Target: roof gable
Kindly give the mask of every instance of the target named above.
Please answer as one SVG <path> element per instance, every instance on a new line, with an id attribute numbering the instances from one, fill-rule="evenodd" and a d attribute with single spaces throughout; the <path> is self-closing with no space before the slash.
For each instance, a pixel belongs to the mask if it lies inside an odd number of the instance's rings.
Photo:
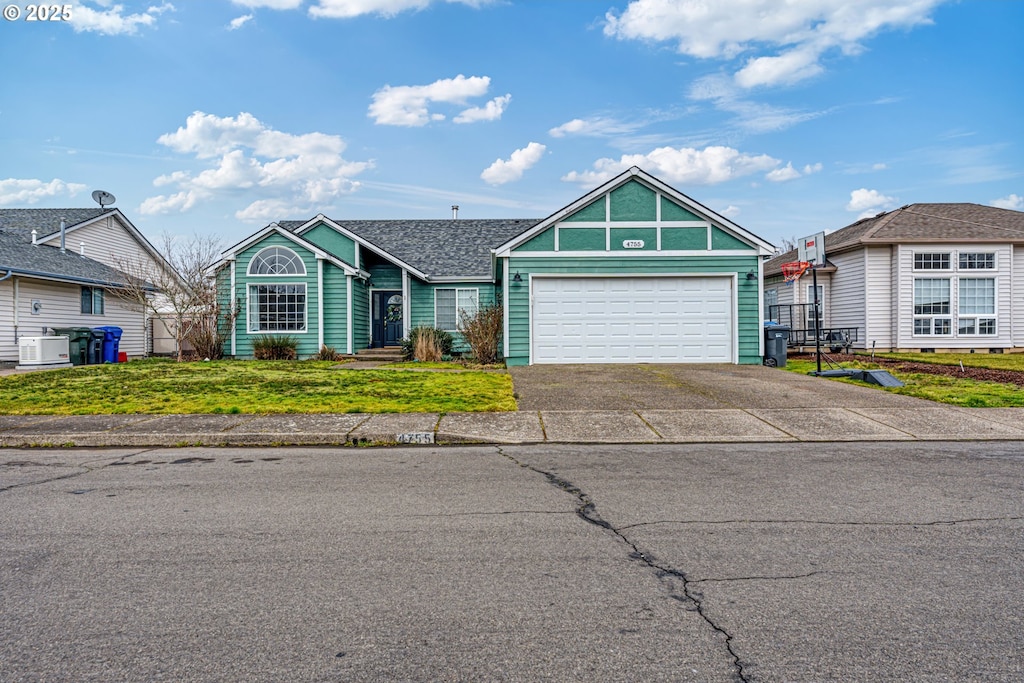
<path id="1" fill-rule="evenodd" d="M 544 240 L 534 241 L 545 231 L 559 223 L 589 223 L 615 226 L 614 223 L 655 225 L 671 221 L 681 228 L 689 223 L 696 225 L 711 225 L 733 239 L 720 241 L 758 250 L 762 256 L 774 252 L 774 246 L 638 168 L 634 166 L 541 221 L 533 227 L 502 244 L 494 250 L 497 256 L 507 256 L 515 249 L 533 241 L 531 245 L 544 244 Z"/>
<path id="2" fill-rule="evenodd" d="M 536 223 L 536 219 L 455 219 L 431 220 L 335 220 L 321 215 L 304 223 L 282 222 L 304 236 L 315 230 L 319 225 L 327 225 L 371 251 L 426 281 L 457 278 L 468 279 L 489 279 L 493 278 L 492 248 Z"/>
<path id="3" fill-rule="evenodd" d="M 920 203 L 905 206 L 895 210 L 860 220 L 826 235 L 825 242 L 826 255 L 866 246 L 917 242 L 928 243 L 978 242 L 1024 243 L 1024 212 L 968 203 Z M 791 250 L 765 262 L 765 276 L 781 274 L 781 264 L 797 260 L 797 250 Z"/>
<path id="4" fill-rule="evenodd" d="M 269 236 L 278 235 L 288 241 L 311 252 L 316 258 L 326 260 L 340 268 L 348 275 L 367 277 L 367 273 L 340 259 L 311 242 L 276 223 L 272 223 L 261 230 L 222 252 L 223 262 L 234 260 L 238 253 L 245 251 L 263 241 Z"/>

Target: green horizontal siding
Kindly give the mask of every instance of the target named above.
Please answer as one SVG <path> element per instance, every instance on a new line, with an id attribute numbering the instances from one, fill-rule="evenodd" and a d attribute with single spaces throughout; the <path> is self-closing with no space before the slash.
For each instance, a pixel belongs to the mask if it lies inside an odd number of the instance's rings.
<path id="1" fill-rule="evenodd" d="M 236 269 L 234 299 L 242 304 L 235 322 L 236 344 L 236 355 L 240 357 L 253 357 L 252 338 L 263 334 L 288 335 L 298 340 L 297 350 L 299 357 L 305 357 L 318 353 L 318 330 L 317 307 L 319 303 L 319 293 L 317 289 L 317 259 L 311 251 L 274 232 L 236 255 Z M 306 284 L 306 331 L 300 332 L 248 333 L 248 315 L 249 303 L 248 288 L 250 284 L 301 284 Z M 247 274 L 249 264 L 258 251 L 271 246 L 278 246 L 290 249 L 300 257 L 306 269 L 306 275 L 270 276 L 251 276 Z M 222 305 L 229 305 L 225 296 Z M 224 294 L 231 288 L 227 285 Z"/>
<path id="2" fill-rule="evenodd" d="M 738 359 L 741 364 L 759 364 L 761 360 L 760 351 L 761 319 L 757 281 L 745 279 L 746 272 L 757 269 L 757 255 L 731 256 L 660 257 L 653 255 L 649 258 L 574 258 L 570 259 L 515 256 L 510 260 L 510 272 L 519 272 L 524 280 L 520 283 L 510 282 L 508 299 L 509 354 L 506 360 L 509 365 L 520 365 L 529 363 L 529 274 L 602 275 L 684 275 L 688 273 L 739 275 L 735 294 L 737 303 L 737 317 Z"/>
<path id="3" fill-rule="evenodd" d="M 325 264 L 324 283 L 324 344 L 342 353 L 346 351 L 347 345 L 347 277 L 343 270 L 331 264 Z"/>
<path id="4" fill-rule="evenodd" d="M 355 242 L 328 225 L 322 223 L 302 234 L 304 238 L 333 255 L 351 265 L 355 265 Z"/>

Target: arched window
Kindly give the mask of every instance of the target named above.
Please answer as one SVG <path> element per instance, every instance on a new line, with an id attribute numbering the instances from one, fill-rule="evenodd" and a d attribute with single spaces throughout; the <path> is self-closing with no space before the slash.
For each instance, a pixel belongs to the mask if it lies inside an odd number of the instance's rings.
<path id="1" fill-rule="evenodd" d="M 305 275 L 306 271 L 304 263 L 294 251 L 285 247 L 273 246 L 264 249 L 257 253 L 250 262 L 248 270 L 248 275 Z"/>

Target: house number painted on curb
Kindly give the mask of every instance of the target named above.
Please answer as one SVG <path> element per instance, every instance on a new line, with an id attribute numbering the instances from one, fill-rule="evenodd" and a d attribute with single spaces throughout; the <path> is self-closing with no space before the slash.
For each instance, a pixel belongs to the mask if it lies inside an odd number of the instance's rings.
<path id="1" fill-rule="evenodd" d="M 396 442 L 402 444 L 434 444 L 434 432 L 416 432 L 412 433 L 396 434 Z"/>
<path id="2" fill-rule="evenodd" d="M 644 248 L 645 244 L 644 240 L 637 240 L 624 240 L 622 244 L 623 244 L 623 248 L 630 249 L 640 249 Z"/>

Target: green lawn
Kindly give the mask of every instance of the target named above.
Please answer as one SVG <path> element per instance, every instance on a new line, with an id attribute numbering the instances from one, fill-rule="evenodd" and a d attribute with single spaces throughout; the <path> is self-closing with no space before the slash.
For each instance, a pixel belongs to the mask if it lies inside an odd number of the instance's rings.
<path id="1" fill-rule="evenodd" d="M 153 359 L 122 364 L 83 366 L 0 377 L 0 414 L 76 414 L 307 413 L 464 412 L 515 411 L 511 377 L 505 373 L 469 371 L 461 372 L 428 372 L 394 369 L 344 370 L 335 362 L 303 361 L 221 361 L 182 363 Z"/>
<path id="2" fill-rule="evenodd" d="M 1016 385 L 934 374 L 901 372 L 870 361 L 870 357 L 865 356 L 863 361 L 841 363 L 843 368 L 858 369 L 885 369 L 898 379 L 905 383 L 904 387 L 880 387 L 855 380 L 842 378 L 832 379 L 947 404 L 965 407 L 1024 407 L 1024 392 Z M 986 365 L 968 362 L 978 357 L 983 362 L 993 359 L 1011 360 L 1015 356 L 994 354 L 885 354 L 885 356 L 908 361 L 923 362 L 922 357 L 930 358 L 929 362 L 936 363 L 941 358 L 944 362 L 938 364 L 957 365 L 962 357 L 965 366 L 992 367 L 999 369 L 1022 369 L 1021 360 L 1017 360 L 1018 365 Z M 785 369 L 792 372 L 807 374 L 817 369 L 815 361 L 789 359 Z M 827 371 L 830 367 L 823 362 L 822 369 Z"/>
<path id="3" fill-rule="evenodd" d="M 914 362 L 948 365 L 957 365 L 961 362 L 966 366 L 995 369 L 1024 371 L 1024 353 L 1002 354 L 976 353 L 878 353 L 874 355 L 879 358 L 895 359 Z"/>

